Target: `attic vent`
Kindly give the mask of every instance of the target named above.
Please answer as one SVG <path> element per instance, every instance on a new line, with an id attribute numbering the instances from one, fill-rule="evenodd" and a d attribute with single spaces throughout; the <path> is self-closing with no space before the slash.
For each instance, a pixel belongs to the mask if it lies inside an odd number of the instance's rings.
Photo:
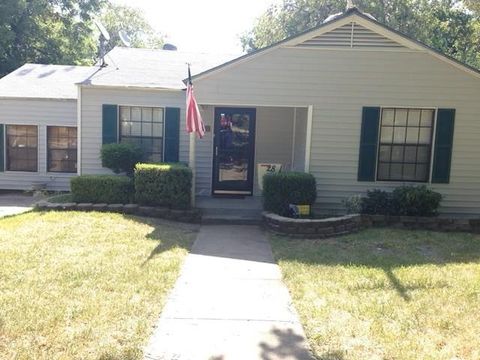
<path id="1" fill-rule="evenodd" d="M 353 22 L 337 28 L 331 31 L 298 44 L 299 47 L 340 47 L 363 48 L 404 48 L 404 46 L 354 22 Z"/>

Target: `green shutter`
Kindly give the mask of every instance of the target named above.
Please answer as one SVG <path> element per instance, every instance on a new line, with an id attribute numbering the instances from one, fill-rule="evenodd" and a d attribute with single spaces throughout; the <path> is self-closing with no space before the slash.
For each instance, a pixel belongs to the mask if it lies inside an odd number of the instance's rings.
<path id="1" fill-rule="evenodd" d="M 180 125 L 180 108 L 172 108 L 166 107 L 165 120 L 164 145 L 164 162 L 179 162 L 179 147 Z"/>
<path id="2" fill-rule="evenodd" d="M 378 107 L 363 107 L 360 142 L 358 172 L 358 181 L 375 181 L 376 164 L 377 154 L 378 134 L 379 130 L 380 108 Z"/>
<path id="3" fill-rule="evenodd" d="M 5 169 L 4 159 L 5 157 L 5 144 L 4 140 L 5 136 L 4 132 L 5 126 L 2 124 L 0 124 L 0 172 L 3 172 Z"/>
<path id="4" fill-rule="evenodd" d="M 450 179 L 450 174 L 452 151 L 455 116 L 455 109 L 438 109 L 436 126 L 434 150 L 434 156 L 432 172 L 432 183 L 449 183 Z"/>
<path id="5" fill-rule="evenodd" d="M 117 105 L 112 105 L 104 104 L 102 108 L 102 144 L 117 143 L 118 141 L 118 110 Z"/>

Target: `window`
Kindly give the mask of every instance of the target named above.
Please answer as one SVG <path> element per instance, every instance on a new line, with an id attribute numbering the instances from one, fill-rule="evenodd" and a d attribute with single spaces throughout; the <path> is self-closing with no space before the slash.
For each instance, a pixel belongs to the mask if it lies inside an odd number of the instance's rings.
<path id="1" fill-rule="evenodd" d="M 38 169 L 38 157 L 37 153 L 38 141 L 38 130 L 37 126 L 15 125 L 6 125 L 6 144 L 7 142 L 6 152 L 7 170 L 12 171 L 21 171 L 36 172 Z"/>
<path id="2" fill-rule="evenodd" d="M 69 127 L 47 126 L 47 170 L 50 172 L 60 172 L 75 173 L 77 170 L 77 128 L 73 127 Z"/>
<path id="3" fill-rule="evenodd" d="M 161 162 L 163 159 L 163 141 L 164 119 L 164 113 L 162 108 L 138 107 L 120 106 L 120 141 L 122 142 L 135 144 L 142 148 L 145 154 L 147 162 Z"/>
<path id="4" fill-rule="evenodd" d="M 433 127 L 435 111 L 430 109 L 383 108 L 381 116 L 380 135 L 380 140 L 378 157 L 377 180 L 394 181 L 408 181 L 427 182 L 429 178 Z"/>

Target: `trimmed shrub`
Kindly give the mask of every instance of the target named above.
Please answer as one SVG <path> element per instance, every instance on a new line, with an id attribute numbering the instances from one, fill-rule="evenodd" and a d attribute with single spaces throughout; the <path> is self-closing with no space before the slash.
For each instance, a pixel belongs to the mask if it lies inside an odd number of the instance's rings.
<path id="1" fill-rule="evenodd" d="M 367 191 L 367 196 L 362 199 L 361 207 L 362 213 L 367 214 L 375 215 L 376 214 L 383 215 L 387 215 L 391 213 L 392 202 L 391 199 L 391 194 L 383 190 L 376 189 Z"/>
<path id="2" fill-rule="evenodd" d="M 354 195 L 342 200 L 342 203 L 345 208 L 347 214 L 358 214 L 362 212 L 362 203 L 363 199 L 361 195 Z"/>
<path id="3" fill-rule="evenodd" d="M 269 211 L 284 216 L 289 216 L 290 212 L 289 207 L 290 204 L 299 205 L 313 205 L 316 199 L 316 181 L 313 175 L 307 173 L 295 172 L 282 172 L 275 174 L 268 174 L 263 177 L 263 204 L 264 210 Z"/>
<path id="4" fill-rule="evenodd" d="M 395 215 L 418 216 L 433 216 L 437 215 L 442 198 L 441 194 L 430 189 L 429 189 L 425 185 L 421 186 L 402 186 L 395 189 L 392 193 L 392 207 L 395 211 Z"/>
<path id="5" fill-rule="evenodd" d="M 179 209 L 186 209 L 190 207 L 191 203 L 192 170 L 183 164 L 166 164 L 137 164 L 135 170 L 135 198 L 138 203 L 143 205 L 162 206 Z"/>
<path id="6" fill-rule="evenodd" d="M 132 202 L 134 193 L 132 180 L 128 176 L 105 175 L 82 175 L 71 179 L 70 184 L 72 195 L 72 201 L 80 203 L 96 203 L 119 204 L 126 204 Z"/>
<path id="7" fill-rule="evenodd" d="M 392 193 L 377 189 L 367 191 L 367 196 L 362 199 L 362 213 L 367 214 L 414 216 L 436 216 L 442 199 L 442 195 L 422 185 L 423 186 L 401 186 L 394 189 Z"/>
<path id="8" fill-rule="evenodd" d="M 126 143 L 113 143 L 103 145 L 101 149 L 101 154 L 102 166 L 110 169 L 116 174 L 124 172 L 128 175 L 132 175 L 136 164 L 142 161 L 144 153 L 137 145 Z"/>

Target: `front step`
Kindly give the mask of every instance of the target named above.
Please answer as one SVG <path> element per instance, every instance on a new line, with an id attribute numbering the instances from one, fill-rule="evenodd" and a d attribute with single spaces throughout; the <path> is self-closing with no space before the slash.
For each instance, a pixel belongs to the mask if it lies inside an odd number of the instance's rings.
<path id="1" fill-rule="evenodd" d="M 261 210 L 253 209 L 236 209 L 214 208 L 203 208 L 202 211 L 202 224 L 225 224 L 248 225 L 257 225 L 261 224 Z"/>

